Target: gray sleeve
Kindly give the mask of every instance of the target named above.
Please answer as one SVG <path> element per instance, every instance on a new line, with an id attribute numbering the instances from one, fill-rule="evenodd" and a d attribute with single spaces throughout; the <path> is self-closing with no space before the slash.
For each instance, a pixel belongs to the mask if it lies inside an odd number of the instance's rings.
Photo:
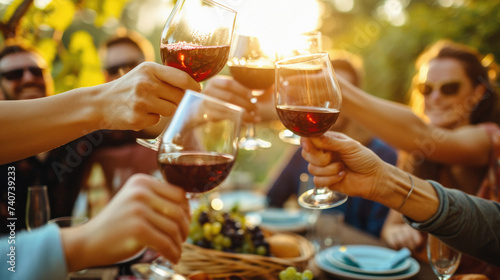
<path id="1" fill-rule="evenodd" d="M 5 280 L 14 280 L 37 279 L 42 280 L 65 279 L 67 273 L 65 257 L 63 250 L 59 229 L 56 224 L 41 227 L 30 232 L 25 231 L 12 233 L 9 237 L 2 237 L 0 240 L 0 249 L 2 265 L 1 264 L 0 279 Z"/>
<path id="2" fill-rule="evenodd" d="M 407 217 L 404 217 L 405 222 L 417 230 L 428 232 L 433 235 L 439 238 L 446 243 L 469 255 L 479 258 L 484 261 L 500 266 L 500 204 L 494 201 L 486 200 L 467 194 L 458 190 L 445 188 L 438 183 L 433 181 L 428 181 L 435 189 L 439 197 L 440 203 L 437 213 L 433 217 L 426 221 L 421 223 L 416 222 Z"/>

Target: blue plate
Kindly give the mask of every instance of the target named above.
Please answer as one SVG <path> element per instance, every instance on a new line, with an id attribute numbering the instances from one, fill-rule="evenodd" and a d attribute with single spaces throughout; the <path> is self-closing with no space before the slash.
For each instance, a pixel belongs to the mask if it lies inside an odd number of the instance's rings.
<path id="1" fill-rule="evenodd" d="M 289 210 L 278 208 L 271 208 L 260 211 L 247 214 L 247 221 L 250 220 L 252 224 L 258 224 L 263 227 L 275 231 L 281 231 L 298 232 L 306 230 L 308 223 L 309 214 L 303 211 L 297 210 Z"/>
<path id="2" fill-rule="evenodd" d="M 346 245 L 348 246 L 336 246 L 328 248 L 330 252 L 327 256 L 327 260 L 336 267 L 358 273 L 373 274 L 393 274 L 401 272 L 409 268 L 411 263 L 409 258 L 403 261 L 393 268 L 387 268 L 386 265 L 397 252 L 397 251 L 390 249 L 376 246 L 356 245 Z M 342 260 L 342 256 L 338 249 L 344 247 L 349 254 L 356 258 L 356 259 L 362 267 L 357 267 L 349 264 Z"/>
<path id="3" fill-rule="evenodd" d="M 408 268 L 401 271 L 397 273 L 382 274 L 378 273 L 374 274 L 366 273 L 360 273 L 348 270 L 343 269 L 333 264 L 329 261 L 329 255 L 332 255 L 334 250 L 339 249 L 334 247 L 330 247 L 326 249 L 319 252 L 315 255 L 315 261 L 318 267 L 324 271 L 330 273 L 334 275 L 345 277 L 349 279 L 383 279 L 392 280 L 407 279 L 413 276 L 418 273 L 420 269 L 420 265 L 415 259 L 411 258 L 408 259 L 410 264 Z M 373 252 L 385 249 L 390 250 L 386 248 L 373 246 L 355 245 L 348 245 L 348 250 L 353 249 L 350 247 L 355 247 L 360 250 L 366 249 Z"/>

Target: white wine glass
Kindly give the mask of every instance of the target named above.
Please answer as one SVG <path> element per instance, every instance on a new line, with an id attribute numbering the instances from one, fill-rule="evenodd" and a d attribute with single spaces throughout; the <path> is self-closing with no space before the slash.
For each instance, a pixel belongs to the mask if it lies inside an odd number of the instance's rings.
<path id="1" fill-rule="evenodd" d="M 165 65 L 177 68 L 187 73 L 195 80 L 199 82 L 205 81 L 219 73 L 224 67 L 228 59 L 234 28 L 237 12 L 232 9 L 212 0 L 178 0 L 170 14 L 165 24 L 161 35 L 160 44 L 160 52 L 162 63 Z M 154 150 L 158 149 L 158 138 L 154 139 L 137 139 L 138 143 Z"/>
<path id="2" fill-rule="evenodd" d="M 238 150 L 238 143 L 241 127 L 243 108 L 197 92 L 187 90 L 185 95 L 179 105 L 170 124 L 163 133 L 159 147 L 157 160 L 163 177 L 168 183 L 179 186 L 187 192 L 188 198 L 213 190 L 227 178 L 234 164 Z M 161 257 L 154 261 L 150 270 L 161 276 L 173 273 L 170 263 Z"/>
<path id="3" fill-rule="evenodd" d="M 44 225 L 49 221 L 50 217 L 50 207 L 48 195 L 47 190 L 47 186 L 43 185 L 37 185 L 28 187 L 28 193 L 26 209 L 26 222 L 27 230 L 30 231 L 35 228 L 40 227 Z"/>
<path id="4" fill-rule="evenodd" d="M 277 52 L 277 60 L 281 60 L 290 57 L 306 54 L 317 53 L 322 51 L 322 35 L 320 31 L 310 31 L 299 34 L 296 36 L 291 36 L 288 41 L 284 43 L 284 47 L 279 49 L 281 50 Z M 281 140 L 287 143 L 295 145 L 300 145 L 300 136 L 285 128 L 286 129 L 281 130 L 278 135 Z"/>
<path id="5" fill-rule="evenodd" d="M 258 103 L 258 97 L 263 95 L 267 89 L 270 89 L 274 83 L 275 76 L 274 65 L 276 61 L 275 53 L 269 54 L 262 46 L 261 39 L 257 37 L 238 34 L 234 40 L 229 57 L 228 64 L 231 75 L 235 80 L 246 87 L 251 90 L 252 94 L 251 103 Z M 240 142 L 240 148 L 246 150 L 254 150 L 262 148 L 269 148 L 273 145 L 268 141 L 264 140 L 256 136 L 256 130 L 255 123 L 250 122 L 246 125 L 247 127 L 245 135 Z M 250 113 L 255 115 L 255 112 Z"/>
<path id="6" fill-rule="evenodd" d="M 301 137 L 317 137 L 328 131 L 338 118 L 340 111 L 342 99 L 340 89 L 329 58 L 328 53 L 317 53 L 297 56 L 276 62 L 275 105 L 278 116 L 285 127 Z M 335 207 L 347 201 L 347 195 L 333 191 L 326 187 L 316 187 L 300 195 L 298 202 L 303 207 L 311 209 L 323 209 Z"/>
<path id="7" fill-rule="evenodd" d="M 441 241 L 436 237 L 429 234 L 427 242 L 427 252 L 429 263 L 433 271 L 437 277 L 441 280 L 445 280 L 450 279 L 458 268 L 461 258 L 461 253 Z"/>

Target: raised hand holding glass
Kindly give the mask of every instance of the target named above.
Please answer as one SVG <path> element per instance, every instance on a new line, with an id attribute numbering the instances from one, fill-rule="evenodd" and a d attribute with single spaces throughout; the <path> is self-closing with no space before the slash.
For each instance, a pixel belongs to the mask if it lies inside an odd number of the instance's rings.
<path id="1" fill-rule="evenodd" d="M 298 56 L 278 61 L 276 65 L 275 102 L 277 113 L 283 125 L 295 134 L 304 137 L 315 137 L 320 136 L 328 130 L 336 121 L 340 112 L 342 98 L 339 85 L 336 79 L 329 57 L 327 53 L 318 53 Z M 299 198 L 299 204 L 305 208 L 316 209 L 323 209 L 335 207 L 346 201 L 348 195 L 332 191 L 326 187 L 317 187 L 302 194 Z"/>

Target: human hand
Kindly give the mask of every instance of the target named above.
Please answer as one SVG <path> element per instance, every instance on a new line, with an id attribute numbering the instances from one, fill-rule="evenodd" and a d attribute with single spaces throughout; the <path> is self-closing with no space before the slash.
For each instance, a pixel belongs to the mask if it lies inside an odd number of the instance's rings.
<path id="1" fill-rule="evenodd" d="M 243 122 L 260 122 L 260 117 L 256 114 L 250 113 L 257 111 L 257 105 L 251 102 L 252 95 L 252 91 L 239 83 L 235 80 L 230 77 L 218 75 L 208 80 L 203 90 L 203 93 L 244 108 L 245 112 L 243 116 Z"/>
<path id="2" fill-rule="evenodd" d="M 380 188 L 380 182 L 383 182 L 385 174 L 386 164 L 370 150 L 358 142 L 341 133 L 329 131 L 319 137 L 313 138 L 301 138 L 302 154 L 303 158 L 309 162 L 308 170 L 314 177 L 314 184 L 317 186 L 327 186 L 331 189 L 337 191 L 353 196 L 358 196 L 373 200 L 379 195 L 383 195 L 384 189 Z"/>
<path id="3" fill-rule="evenodd" d="M 399 224 L 393 224 L 389 226 L 384 227 L 381 233 L 381 238 L 392 248 L 398 250 L 404 247 L 408 248 L 409 250 L 414 251 L 421 248 L 424 244 L 425 239 L 423 238 L 422 234 L 408 225 L 403 223 Z"/>
<path id="4" fill-rule="evenodd" d="M 173 263 L 177 263 L 181 255 L 181 247 L 188 234 L 190 219 L 188 201 L 183 190 L 149 176 L 137 174 L 131 177 L 124 186 L 104 209 L 95 217 L 88 222 L 77 227 L 63 228 L 61 234 L 69 271 L 73 271 L 88 267 L 113 264 L 132 256 L 147 246 L 155 249 Z"/>
<path id="5" fill-rule="evenodd" d="M 117 80 L 98 86 L 101 90 L 97 96 L 99 100 L 97 109 L 99 113 L 98 115 L 102 124 L 101 129 L 138 130 L 155 125 L 160 119 L 160 115 L 167 117 L 173 115 L 184 94 L 184 89 L 189 89 L 200 92 L 202 87 L 186 73 L 175 68 L 161 65 L 157 63 L 148 62 L 144 62 Z"/>

